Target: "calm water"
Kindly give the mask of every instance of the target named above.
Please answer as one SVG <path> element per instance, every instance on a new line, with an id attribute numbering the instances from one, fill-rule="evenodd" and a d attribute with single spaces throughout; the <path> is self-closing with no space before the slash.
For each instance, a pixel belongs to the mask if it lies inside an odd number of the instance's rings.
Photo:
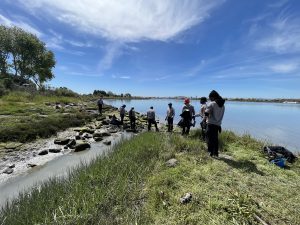
<path id="1" fill-rule="evenodd" d="M 226 102 L 225 105 L 226 109 L 223 121 L 223 128 L 233 131 L 240 134 L 249 134 L 255 138 L 275 144 L 284 146 L 294 152 L 300 152 L 300 140 L 298 139 L 300 136 L 300 104 L 265 103 L 241 102 Z M 180 112 L 183 105 L 183 100 L 153 99 L 149 100 L 105 100 L 105 103 L 120 107 L 122 104 L 126 104 L 126 108 L 128 111 L 131 107 L 135 107 L 135 110 L 144 113 L 148 110 L 150 106 L 153 106 L 160 122 L 164 123 L 168 103 L 172 102 L 176 112 L 176 121 L 178 121 Z M 199 101 L 191 101 L 195 108 L 196 112 L 200 110 L 200 105 Z M 199 118 L 196 125 L 199 127 Z"/>

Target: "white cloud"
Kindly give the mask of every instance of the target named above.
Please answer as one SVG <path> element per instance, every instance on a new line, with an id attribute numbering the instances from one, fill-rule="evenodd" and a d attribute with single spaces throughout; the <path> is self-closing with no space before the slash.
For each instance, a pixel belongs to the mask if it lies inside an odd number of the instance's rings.
<path id="1" fill-rule="evenodd" d="M 115 59 L 119 57 L 119 56 L 123 54 L 121 48 L 122 48 L 122 44 L 120 43 L 115 42 L 108 44 L 106 47 L 105 53 L 103 57 L 100 61 L 98 67 L 98 69 L 101 73 L 101 71 L 109 69 L 112 65 Z"/>
<path id="2" fill-rule="evenodd" d="M 15 26 L 19 27 L 26 31 L 36 35 L 37 37 L 41 37 L 43 34 L 38 30 L 32 26 L 20 20 L 15 21 L 4 16 L 0 14 L 0 24 L 10 27 Z"/>
<path id="3" fill-rule="evenodd" d="M 271 65 L 270 68 L 273 72 L 278 73 L 290 73 L 298 71 L 299 67 L 299 63 L 291 62 L 289 63 L 282 63 Z"/>
<path id="4" fill-rule="evenodd" d="M 134 42 L 142 40 L 156 40 L 165 41 L 173 38 L 178 34 L 205 20 L 214 8 L 224 2 L 224 0 L 212 0 L 208 1 L 202 0 L 144 0 L 128 0 L 124 1 L 120 0 L 104 0 L 100 1 L 94 0 L 72 0 L 30 0 L 26 1 L 17 0 L 32 12 L 39 15 L 50 16 L 57 19 L 62 22 L 68 24 L 81 31 L 103 37 L 109 40 L 115 40 L 125 42 Z"/>
<path id="5" fill-rule="evenodd" d="M 131 77 L 129 76 L 120 76 L 120 79 L 131 79 Z"/>
<path id="6" fill-rule="evenodd" d="M 256 49 L 260 50 L 278 53 L 296 53 L 300 52 L 300 18 L 293 18 L 290 16 L 284 16 L 280 15 L 276 20 L 267 27 L 263 29 L 258 30 L 257 33 L 261 32 L 264 36 L 260 36 L 256 44 Z"/>

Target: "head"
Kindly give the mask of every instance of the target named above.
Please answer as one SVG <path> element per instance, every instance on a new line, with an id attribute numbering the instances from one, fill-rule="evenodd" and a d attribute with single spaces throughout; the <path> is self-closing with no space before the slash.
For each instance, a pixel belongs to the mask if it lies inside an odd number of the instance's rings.
<path id="1" fill-rule="evenodd" d="M 134 107 L 132 107 L 131 110 L 134 110 Z"/>
<path id="2" fill-rule="evenodd" d="M 172 103 L 170 103 L 168 105 L 170 109 L 172 107 Z"/>
<path id="3" fill-rule="evenodd" d="M 153 106 L 151 106 L 150 109 L 153 109 Z"/>
<path id="4" fill-rule="evenodd" d="M 111 117 L 115 119 L 117 117 L 114 115 Z"/>
<path id="5" fill-rule="evenodd" d="M 201 97 L 200 100 L 200 104 L 205 104 L 207 102 L 207 98 L 205 97 Z"/>
<path id="6" fill-rule="evenodd" d="M 185 105 L 189 105 L 190 103 L 190 99 L 189 98 L 185 98 L 184 103 Z"/>
<path id="7" fill-rule="evenodd" d="M 217 91 L 213 90 L 212 90 L 209 95 L 209 99 L 212 101 L 217 100 L 215 99 L 221 98 L 221 97 Z"/>
<path id="8" fill-rule="evenodd" d="M 126 105 L 122 105 L 123 108 L 126 108 Z"/>

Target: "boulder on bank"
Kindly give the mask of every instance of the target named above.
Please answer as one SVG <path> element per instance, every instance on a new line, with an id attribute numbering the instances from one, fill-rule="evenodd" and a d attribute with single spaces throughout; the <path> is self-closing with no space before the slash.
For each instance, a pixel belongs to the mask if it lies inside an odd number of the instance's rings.
<path id="1" fill-rule="evenodd" d="M 49 152 L 52 153 L 60 153 L 61 151 L 62 150 L 58 148 L 56 149 L 49 149 Z"/>
<path id="2" fill-rule="evenodd" d="M 61 145 L 65 145 L 69 143 L 70 139 L 66 138 L 67 139 L 56 139 L 54 140 L 54 144 Z"/>
<path id="3" fill-rule="evenodd" d="M 70 148 L 73 148 L 76 144 L 76 140 L 74 139 L 70 139 L 67 145 L 66 146 Z"/>
<path id="4" fill-rule="evenodd" d="M 89 143 L 85 142 L 79 142 L 75 145 L 75 149 L 74 152 L 78 152 L 83 151 L 92 147 L 91 146 Z"/>
<path id="5" fill-rule="evenodd" d="M 101 132 L 102 137 L 107 137 L 112 135 L 108 132 Z"/>
<path id="6" fill-rule="evenodd" d="M 94 137 L 94 139 L 96 142 L 100 142 L 104 139 L 101 137 Z"/>
<path id="7" fill-rule="evenodd" d="M 48 150 L 42 150 L 37 154 L 40 155 L 44 155 L 48 154 Z"/>
<path id="8" fill-rule="evenodd" d="M 13 173 L 14 170 L 12 168 L 8 168 L 4 170 L 3 173 L 8 174 L 9 174 Z"/>
<path id="9" fill-rule="evenodd" d="M 29 163 L 28 162 L 27 167 L 28 167 L 32 168 L 38 165 L 30 163 Z"/>

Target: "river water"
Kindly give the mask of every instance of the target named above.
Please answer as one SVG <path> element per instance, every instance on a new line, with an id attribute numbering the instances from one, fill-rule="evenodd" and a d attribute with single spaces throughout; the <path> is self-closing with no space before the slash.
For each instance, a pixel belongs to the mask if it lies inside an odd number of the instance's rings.
<path id="1" fill-rule="evenodd" d="M 276 103 L 237 102 L 231 102 L 229 101 L 225 103 L 225 113 L 222 126 L 224 129 L 231 130 L 239 134 L 249 134 L 254 137 L 265 142 L 283 146 L 294 152 L 300 153 L 300 140 L 298 139 L 300 136 L 300 104 Z M 183 105 L 183 100 L 165 99 L 133 100 L 118 100 L 110 99 L 105 101 L 105 103 L 118 107 L 124 104 L 128 107 L 125 107 L 128 111 L 131 107 L 135 107 L 135 110 L 139 112 L 146 113 L 150 106 L 153 106 L 156 112 L 156 115 L 160 122 L 165 123 L 164 119 L 165 119 L 168 103 L 171 101 L 176 112 L 176 116 L 175 120 L 176 122 L 180 119 L 179 115 Z M 195 100 L 190 103 L 195 106 L 196 114 L 200 109 L 200 102 Z M 196 126 L 200 126 L 199 118 Z"/>

